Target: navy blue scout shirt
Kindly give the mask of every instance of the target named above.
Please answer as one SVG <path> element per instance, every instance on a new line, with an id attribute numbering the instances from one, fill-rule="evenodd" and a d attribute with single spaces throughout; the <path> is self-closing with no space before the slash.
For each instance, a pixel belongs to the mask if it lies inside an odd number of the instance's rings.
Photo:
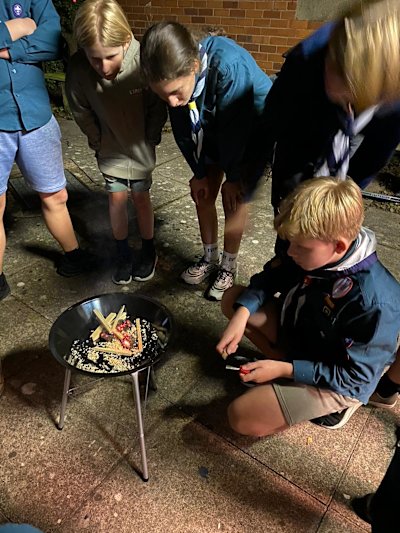
<path id="1" fill-rule="evenodd" d="M 288 257 L 272 259 L 264 266 L 264 270 L 251 278 L 249 287 L 237 298 L 236 305 L 246 307 L 252 315 L 278 292 L 282 294 L 283 305 L 279 329 L 279 341 L 285 351 L 287 360 L 293 363 L 294 381 L 322 388 L 327 388 L 345 396 L 352 397 L 366 404 L 373 393 L 386 365 L 394 361 L 400 327 L 400 285 L 377 258 L 375 235 L 369 230 L 363 227 L 358 237 L 346 256 L 337 263 L 311 272 L 304 271 Z"/>
<path id="2" fill-rule="evenodd" d="M 48 95 L 40 62 L 59 58 L 61 39 L 61 32 L 59 16 L 50 0 L 1 0 L 0 5 L 0 48 L 8 48 L 10 60 L 0 59 L 0 130 L 7 131 L 33 130 L 44 125 L 50 120 L 52 113 Z M 27 17 L 33 19 L 37 26 L 35 33 L 12 42 L 5 22 L 12 19 Z"/>
<path id="3" fill-rule="evenodd" d="M 191 125 L 188 106 L 169 108 L 170 118 L 175 140 L 197 179 L 206 177 L 205 162 L 206 156 L 219 164 L 225 172 L 227 181 L 235 182 L 243 177 L 242 165 L 253 161 L 258 156 L 254 151 L 254 140 L 259 134 L 258 128 L 266 97 L 272 83 L 268 76 L 260 69 L 250 54 L 230 39 L 220 36 L 206 37 L 201 43 L 206 50 L 208 67 L 206 76 L 205 87 L 196 101 L 204 134 L 202 153 L 198 164 L 194 160 L 193 154 L 194 146 L 191 135 Z"/>
<path id="4" fill-rule="evenodd" d="M 276 209 L 282 199 L 301 182 L 314 176 L 326 158 L 331 148 L 333 139 L 343 124 L 346 115 L 343 109 L 329 100 L 325 90 L 325 61 L 330 36 L 335 24 L 329 22 L 291 50 L 268 95 L 264 115 L 264 130 L 259 139 L 259 152 L 265 154 L 266 159 L 273 160 L 272 177 L 272 204 Z M 362 187 L 366 186 L 389 159 L 400 140 L 400 101 L 391 105 L 386 104 L 379 107 L 372 119 L 361 132 L 357 140 L 361 142 L 351 157 L 348 175 Z"/>

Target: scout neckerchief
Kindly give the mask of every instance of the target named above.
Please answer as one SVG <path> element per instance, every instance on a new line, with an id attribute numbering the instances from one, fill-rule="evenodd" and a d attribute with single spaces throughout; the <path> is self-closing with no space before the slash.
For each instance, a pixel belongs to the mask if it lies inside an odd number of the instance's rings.
<path id="1" fill-rule="evenodd" d="M 361 113 L 358 117 L 354 118 L 353 110 L 350 108 L 344 124 L 334 137 L 330 151 L 325 161 L 315 174 L 317 176 L 335 176 L 344 180 L 347 176 L 352 148 L 351 143 L 352 139 L 371 121 L 378 106 L 377 105 L 367 109 Z"/>
<path id="2" fill-rule="evenodd" d="M 192 134 L 192 139 L 194 143 L 194 159 L 197 164 L 199 160 L 203 141 L 203 133 L 200 118 L 195 99 L 202 93 L 205 85 L 207 69 L 207 54 L 205 49 L 199 42 L 199 48 L 200 70 L 195 86 L 194 91 L 188 103 Z"/>

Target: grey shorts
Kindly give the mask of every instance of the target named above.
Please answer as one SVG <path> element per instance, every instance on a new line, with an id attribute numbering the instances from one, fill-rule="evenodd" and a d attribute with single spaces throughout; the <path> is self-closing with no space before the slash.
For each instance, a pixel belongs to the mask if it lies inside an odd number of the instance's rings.
<path id="1" fill-rule="evenodd" d="M 106 188 L 107 192 L 111 193 L 118 192 L 123 192 L 129 190 L 133 192 L 145 192 L 150 190 L 152 183 L 152 178 L 150 177 L 146 179 L 140 180 L 131 180 L 122 178 L 118 178 L 103 174 L 105 180 Z"/>
<path id="2" fill-rule="evenodd" d="M 304 421 L 309 420 L 332 413 L 337 412 L 354 405 L 362 405 L 359 400 L 341 395 L 329 389 L 322 389 L 315 387 L 298 383 L 288 380 L 280 380 L 272 384 L 279 403 L 287 423 L 291 426 Z"/>
<path id="3" fill-rule="evenodd" d="M 4 194 L 7 189 L 8 180 L 14 161 L 17 164 L 27 183 L 35 192 L 52 193 L 62 190 L 66 185 L 66 181 L 64 171 L 60 129 L 57 120 L 52 116 L 48 123 L 41 127 L 29 132 L 20 131 L 16 132 L 0 131 L 0 194 Z"/>

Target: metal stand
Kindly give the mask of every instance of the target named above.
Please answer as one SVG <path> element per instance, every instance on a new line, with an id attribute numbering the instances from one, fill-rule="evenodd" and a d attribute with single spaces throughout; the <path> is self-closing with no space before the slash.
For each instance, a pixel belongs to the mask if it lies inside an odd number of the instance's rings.
<path id="1" fill-rule="evenodd" d="M 148 473 L 147 460 L 145 443 L 143 422 L 141 408 L 141 402 L 138 376 L 139 372 L 135 372 L 131 374 L 132 378 L 132 384 L 134 396 L 136 412 L 136 416 L 138 425 L 139 435 L 139 439 L 142 462 L 142 476 L 144 481 L 148 481 L 149 478 Z"/>
<path id="2" fill-rule="evenodd" d="M 65 414 L 68 396 L 71 376 L 71 370 L 67 368 L 65 374 L 64 382 L 63 393 L 60 412 L 60 416 L 59 421 L 57 426 L 59 430 L 63 430 L 64 424 Z"/>
<path id="3" fill-rule="evenodd" d="M 131 374 L 136 413 L 139 435 L 139 440 L 142 463 L 142 477 L 144 481 L 148 481 L 149 478 L 148 473 L 147 459 L 144 435 L 144 428 L 142 415 L 139 382 L 139 371 L 138 371 Z M 58 429 L 62 430 L 64 426 L 66 408 L 68 397 L 70 390 L 71 370 L 67 368 L 65 374 L 59 421 L 57 425 Z M 148 381 L 151 375 L 152 367 L 148 367 L 147 371 L 146 400 L 147 400 Z"/>

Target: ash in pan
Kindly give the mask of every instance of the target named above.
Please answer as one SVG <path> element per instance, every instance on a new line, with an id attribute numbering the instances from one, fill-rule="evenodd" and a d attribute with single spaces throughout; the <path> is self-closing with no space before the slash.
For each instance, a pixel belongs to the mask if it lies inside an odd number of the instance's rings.
<path id="1" fill-rule="evenodd" d="M 145 319 L 141 318 L 140 325 L 143 347 L 142 351 L 131 355 L 118 355 L 104 351 L 96 351 L 97 346 L 103 350 L 109 347 L 110 343 L 104 342 L 94 342 L 90 339 L 84 340 L 75 340 L 72 345 L 70 352 L 65 358 L 67 363 L 75 368 L 86 372 L 97 373 L 117 373 L 121 372 L 134 371 L 146 364 L 152 364 L 157 361 L 160 353 L 160 344 L 158 335 L 156 330 L 150 322 Z"/>

